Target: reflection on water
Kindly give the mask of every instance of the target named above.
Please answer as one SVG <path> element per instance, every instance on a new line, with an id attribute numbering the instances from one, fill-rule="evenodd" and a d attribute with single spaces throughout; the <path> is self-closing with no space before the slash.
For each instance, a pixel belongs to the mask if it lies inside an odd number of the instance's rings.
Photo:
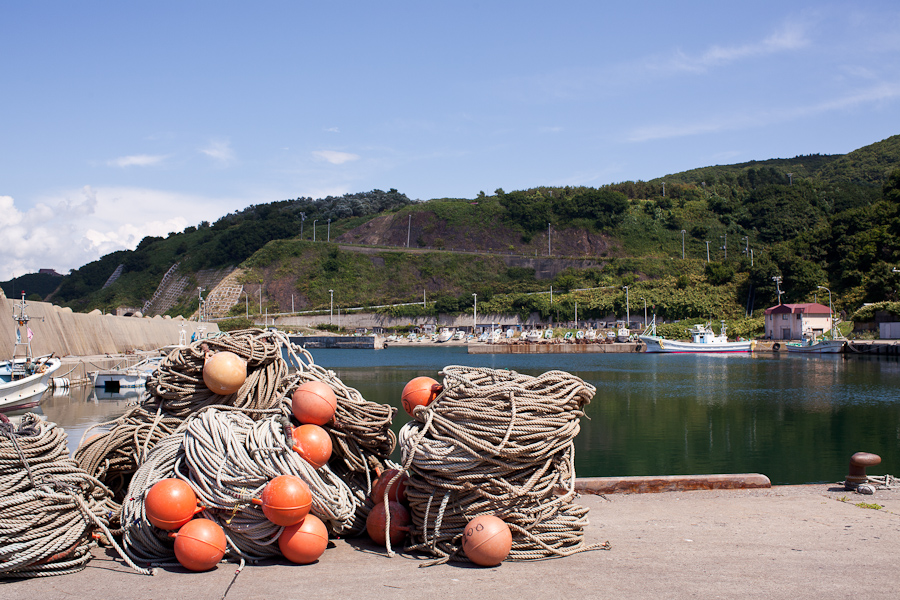
<path id="1" fill-rule="evenodd" d="M 394 426 L 396 431 L 409 419 L 398 402 L 404 384 L 415 376 L 427 375 L 440 380 L 439 371 L 446 365 L 460 365 L 505 368 L 532 375 L 555 369 L 568 371 L 598 388 L 576 442 L 576 471 L 582 476 L 760 472 L 769 476 L 775 484 L 843 480 L 851 454 L 864 450 L 882 455 L 883 463 L 873 474 L 900 471 L 900 406 L 895 395 L 900 383 L 900 363 L 893 357 L 822 355 L 668 355 L 662 354 L 468 355 L 464 347 L 394 347 L 380 351 L 313 349 L 315 363 L 334 371 L 346 384 L 359 390 L 366 399 L 399 407 Z M 67 428 L 72 449 L 89 426 L 120 416 L 138 396 L 95 394 L 93 389 L 75 388 L 70 396 L 46 396 L 41 407 L 46 417 Z"/>

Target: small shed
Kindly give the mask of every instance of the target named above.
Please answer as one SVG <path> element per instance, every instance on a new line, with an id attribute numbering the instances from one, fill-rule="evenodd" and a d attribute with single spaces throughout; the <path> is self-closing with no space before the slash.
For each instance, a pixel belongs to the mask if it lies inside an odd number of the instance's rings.
<path id="1" fill-rule="evenodd" d="M 832 312 L 830 308 L 818 303 L 805 303 L 801 304 L 781 304 L 765 309 L 765 334 L 767 339 L 782 340 L 797 340 L 802 338 L 804 333 L 815 336 L 819 336 L 831 330 L 832 326 Z"/>

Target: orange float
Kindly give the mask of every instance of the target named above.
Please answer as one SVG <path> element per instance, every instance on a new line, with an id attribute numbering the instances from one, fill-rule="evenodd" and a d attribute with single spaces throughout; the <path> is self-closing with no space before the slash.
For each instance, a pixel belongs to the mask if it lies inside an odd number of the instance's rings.
<path id="1" fill-rule="evenodd" d="M 176 478 L 167 478 L 159 481 L 151 487 L 146 496 L 144 506 L 148 520 L 155 526 L 165 530 L 176 530 L 192 519 L 194 515 L 204 509 L 197 506 L 197 497 L 190 485 L 183 480 Z"/>
<path id="2" fill-rule="evenodd" d="M 337 405 L 337 397 L 329 385 L 321 381 L 308 381 L 298 387 L 292 394 L 292 411 L 294 416 L 300 423 L 305 424 L 326 425 L 334 416 Z"/>
<path id="3" fill-rule="evenodd" d="M 389 501 L 388 505 L 390 512 L 390 539 L 392 546 L 400 544 L 406 536 L 409 529 L 410 518 L 407 510 L 399 502 Z M 366 522 L 367 533 L 376 544 L 386 547 L 386 515 L 387 515 L 384 502 L 375 505 L 368 515 Z"/>
<path id="4" fill-rule="evenodd" d="M 401 398 L 402 406 L 411 417 L 416 406 L 427 406 L 438 396 L 444 387 L 434 379 L 424 376 L 414 378 L 407 383 L 402 392 Z"/>
<path id="5" fill-rule="evenodd" d="M 291 475 L 282 475 L 274 478 L 265 486 L 260 498 L 253 498 L 252 503 L 262 506 L 262 510 L 267 519 L 274 524 L 284 527 L 294 525 L 302 521 L 308 515 L 312 502 L 311 493 L 306 483 L 298 477 Z"/>
<path id="6" fill-rule="evenodd" d="M 322 428 L 317 425 L 311 424 L 305 424 L 293 429 L 292 434 L 293 446 L 293 450 L 297 452 L 316 469 L 327 463 L 331 456 L 332 452 L 332 442 L 328 433 Z"/>
<path id="7" fill-rule="evenodd" d="M 387 469 L 377 478 L 373 485 L 370 497 L 375 504 L 382 503 L 384 499 L 384 494 L 392 479 L 400 473 L 398 469 Z M 404 473 L 391 485 L 388 494 L 388 500 L 402 503 L 406 501 L 406 483 L 409 479 L 408 475 Z"/>
<path id="8" fill-rule="evenodd" d="M 308 514 L 302 522 L 285 528 L 279 537 L 278 544 L 283 555 L 290 561 L 297 564 L 309 564 L 316 561 L 325 551 L 328 541 L 328 531 L 323 522 L 313 514 Z"/>
<path id="9" fill-rule="evenodd" d="M 247 366 L 245 361 L 232 352 L 224 351 L 213 354 L 206 359 L 203 368 L 203 380 L 208 389 L 216 394 L 226 396 L 237 392 L 243 384 L 247 375 Z"/>
<path id="10" fill-rule="evenodd" d="M 469 521 L 465 529 L 462 542 L 463 549 L 466 555 L 472 562 L 481 566 L 497 566 L 508 556 L 512 546 L 512 534 L 507 524 L 501 519 L 493 515 L 481 515 Z"/>
<path id="11" fill-rule="evenodd" d="M 214 567 L 224 556 L 226 549 L 226 537 L 222 527 L 209 519 L 199 518 L 190 521 L 180 528 L 178 532 L 169 533 L 170 537 L 175 537 L 174 551 L 178 562 L 187 569 L 193 571 L 205 571 Z"/>

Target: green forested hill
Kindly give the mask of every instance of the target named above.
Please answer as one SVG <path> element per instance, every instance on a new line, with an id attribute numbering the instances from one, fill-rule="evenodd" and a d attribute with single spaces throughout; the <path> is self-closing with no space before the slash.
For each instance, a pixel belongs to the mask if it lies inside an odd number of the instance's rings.
<path id="1" fill-rule="evenodd" d="M 474 198 L 413 202 L 395 189 L 319 199 L 301 198 L 258 205 L 165 237 L 146 237 L 134 251 L 116 252 L 75 270 L 63 279 L 53 301 L 83 311 L 116 304 L 138 306 L 152 295 L 164 273 L 176 262 L 185 274 L 204 268 L 241 265 L 270 291 L 269 310 L 287 309 L 284 298 L 296 299 L 295 309 L 323 306 L 332 288 L 361 305 L 387 301 L 416 301 L 424 292 L 450 311 L 468 306 L 473 294 L 507 312 L 558 311 L 561 305 L 544 307 L 540 296 L 523 296 L 532 291 L 605 287 L 616 292 L 596 292 L 579 300 L 579 309 L 603 316 L 616 308 L 624 285 L 667 318 L 741 313 L 766 307 L 777 301 L 776 276 L 785 302 L 810 300 L 821 285 L 832 289 L 837 307 L 852 311 L 863 303 L 900 299 L 896 267 L 900 265 L 900 135 L 843 155 L 812 155 L 700 168 L 647 181 L 613 183 L 599 187 L 545 187 L 480 194 Z M 510 256 L 550 259 L 556 268 L 511 262 Z M 119 281 L 104 290 L 100 288 L 119 264 L 125 265 Z M 361 246 L 374 248 L 364 255 L 348 251 Z M 574 257 L 594 262 L 565 263 Z"/>

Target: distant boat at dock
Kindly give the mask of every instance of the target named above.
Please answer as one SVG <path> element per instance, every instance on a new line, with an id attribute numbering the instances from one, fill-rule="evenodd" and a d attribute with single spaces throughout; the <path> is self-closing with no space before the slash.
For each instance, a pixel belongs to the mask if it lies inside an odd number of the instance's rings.
<path id="1" fill-rule="evenodd" d="M 639 336 L 646 346 L 646 353 L 743 353 L 752 352 L 756 344 L 755 340 L 742 340 L 731 342 L 727 340 L 725 322 L 721 320 L 721 327 L 719 335 L 715 334 L 708 323 L 704 325 L 698 324 L 694 325 L 689 332 L 692 337 L 691 341 L 670 340 L 656 335 L 655 315 L 653 320 L 643 335 Z"/>

